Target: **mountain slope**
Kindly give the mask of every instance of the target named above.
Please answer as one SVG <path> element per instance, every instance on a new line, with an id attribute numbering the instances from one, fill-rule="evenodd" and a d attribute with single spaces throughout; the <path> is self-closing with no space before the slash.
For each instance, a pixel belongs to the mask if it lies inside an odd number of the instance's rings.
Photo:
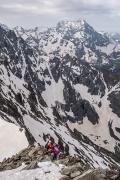
<path id="1" fill-rule="evenodd" d="M 119 161 L 113 154 L 119 154 L 118 148 L 115 144 L 120 142 L 119 119 L 120 119 L 119 104 L 119 90 L 120 86 L 119 65 L 119 52 L 117 48 L 115 51 L 109 49 L 111 47 L 115 47 L 115 42 L 111 43 L 109 38 L 96 32 L 95 30 L 84 21 L 78 21 L 76 22 L 62 22 L 58 23 L 57 27 L 43 32 L 30 33 L 30 31 L 24 31 L 10 30 L 0 26 L 0 96 L 0 116 L 6 120 L 12 122 L 25 129 L 29 143 L 32 144 L 36 142 L 42 145 L 46 144 L 47 139 L 51 138 L 58 142 L 63 146 L 68 145 L 69 149 L 71 155 L 77 154 L 85 161 L 92 166 L 96 167 L 101 166 L 107 166 L 115 163 L 114 160 Z M 111 53 L 105 52 L 108 48 Z"/>

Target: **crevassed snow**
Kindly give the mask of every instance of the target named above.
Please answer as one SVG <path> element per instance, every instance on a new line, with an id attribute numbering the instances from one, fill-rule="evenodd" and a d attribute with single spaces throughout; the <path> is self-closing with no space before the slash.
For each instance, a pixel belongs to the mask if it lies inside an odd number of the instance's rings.
<path id="1" fill-rule="evenodd" d="M 38 163 L 39 168 L 31 170 L 22 170 L 22 171 L 20 170 L 24 167 L 21 168 L 21 167 L 17 169 L 13 170 L 5 171 L 0 173 L 0 180 L 33 180 L 37 179 L 42 180 L 57 180 L 61 178 L 62 176 L 60 172 L 60 171 L 63 166 L 64 165 L 57 165 L 53 163 L 48 161 L 49 162 L 42 162 Z"/>
<path id="2" fill-rule="evenodd" d="M 19 126 L 18 128 L 15 124 L 9 123 L 0 118 L 0 161 L 1 161 L 5 158 L 11 157 L 13 155 L 17 153 L 21 150 L 27 147 L 28 146 L 28 142 L 23 129 L 22 133 L 21 131 L 20 133 Z"/>

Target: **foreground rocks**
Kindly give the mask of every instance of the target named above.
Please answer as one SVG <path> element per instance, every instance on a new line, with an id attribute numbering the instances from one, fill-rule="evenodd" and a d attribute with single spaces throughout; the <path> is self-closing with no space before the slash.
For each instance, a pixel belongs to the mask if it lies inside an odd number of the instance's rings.
<path id="1" fill-rule="evenodd" d="M 92 168 L 88 165 L 83 163 L 80 158 L 77 157 L 65 156 L 62 155 L 59 160 L 55 160 L 54 163 L 57 165 L 62 164 L 63 166 L 63 168 L 61 170 L 62 178 L 59 180 L 120 180 L 120 171 L 118 167 L 114 167 L 114 170 L 102 169 L 90 169 Z M 0 171 L 11 170 L 19 167 L 24 164 L 26 166 L 21 170 L 28 170 L 32 169 L 39 168 L 38 163 L 38 162 L 51 161 L 52 161 L 50 154 L 48 154 L 46 149 L 44 147 L 40 146 L 36 147 L 32 146 L 29 146 L 29 147 L 23 150 L 17 154 L 11 157 L 12 158 L 4 159 L 0 164 Z"/>
<path id="2" fill-rule="evenodd" d="M 60 179 L 63 180 L 120 180 L 120 175 L 119 171 L 115 171 L 99 169 L 96 170 L 90 169 L 86 171 L 75 169 L 76 168 L 71 169 L 71 167 L 68 168 L 63 170 L 62 173 L 63 175 L 64 173 L 64 177 Z"/>
<path id="3" fill-rule="evenodd" d="M 38 162 L 51 161 L 52 161 L 52 157 L 51 156 L 44 147 L 40 146 L 35 147 L 33 146 L 29 146 L 29 147 L 21 151 L 17 154 L 11 157 L 12 158 L 4 159 L 0 164 L 0 171 L 9 170 L 14 169 L 19 167 L 23 164 L 26 165 L 25 170 L 34 169 L 38 167 L 37 164 Z M 63 154 L 62 153 L 59 159 L 60 160 L 54 160 L 54 163 L 59 164 L 63 164 L 65 166 L 71 166 L 71 168 L 75 168 L 79 169 L 79 166 L 81 166 L 81 168 L 85 167 L 85 166 L 81 160 L 80 158 L 76 157 L 67 156 Z M 75 163 L 75 167 L 74 165 Z"/>
<path id="4" fill-rule="evenodd" d="M 4 159 L 0 164 L 0 171 L 7 170 L 9 170 L 14 169 L 19 167 L 24 163 L 26 165 L 26 169 L 33 169 L 37 167 L 36 163 L 49 158 L 50 160 L 50 158 L 47 154 L 47 152 L 45 148 L 40 146 L 36 147 L 32 146 L 29 146 L 29 147 L 23 150 L 17 154 L 11 157 L 12 158 Z"/>

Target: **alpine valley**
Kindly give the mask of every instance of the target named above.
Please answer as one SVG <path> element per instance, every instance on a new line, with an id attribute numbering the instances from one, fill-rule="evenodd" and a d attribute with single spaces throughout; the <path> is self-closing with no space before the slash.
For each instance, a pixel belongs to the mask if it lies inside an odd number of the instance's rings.
<path id="1" fill-rule="evenodd" d="M 62 21 L 58 23 L 56 27 L 45 29 L 44 30 L 39 27 L 32 29 L 26 29 L 19 27 L 11 29 L 2 24 L 0 26 L 0 120 L 0 137 L 1 143 L 0 147 L 5 153 L 4 157 L 9 157 L 11 153 L 16 153 L 29 145 L 38 144 L 45 146 L 48 139 L 52 139 L 63 147 L 67 146 L 69 150 L 70 155 L 76 155 L 80 157 L 82 161 L 93 167 L 111 167 L 120 163 L 119 149 L 120 137 L 120 41 L 106 33 L 99 33 L 84 20 L 78 20 L 76 21 Z M 17 141 L 18 147 L 11 140 Z M 1 150 L 0 154 L 4 154 Z"/>

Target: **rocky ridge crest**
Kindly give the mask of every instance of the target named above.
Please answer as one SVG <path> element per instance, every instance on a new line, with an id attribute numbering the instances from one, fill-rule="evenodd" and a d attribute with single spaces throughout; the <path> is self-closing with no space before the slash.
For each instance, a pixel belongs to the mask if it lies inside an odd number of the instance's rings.
<path id="1" fill-rule="evenodd" d="M 34 169 L 39 168 L 38 164 L 39 162 L 43 162 L 52 161 L 57 165 L 62 164 L 63 166 L 63 168 L 61 170 L 62 178 L 59 180 L 119 180 L 120 176 L 120 171 L 119 167 L 112 167 L 112 169 L 104 169 L 100 168 L 96 169 L 92 169 L 86 162 L 86 164 L 78 157 L 74 157 L 62 155 L 60 158 L 61 159 L 55 160 L 53 161 L 50 155 L 48 154 L 46 149 L 44 147 L 40 146 L 29 146 L 29 147 L 23 150 L 17 154 L 11 157 L 12 158 L 4 159 L 0 164 L 0 171 L 12 170 L 22 166 L 23 163 L 26 166 L 21 171 L 28 170 L 28 171 Z"/>

